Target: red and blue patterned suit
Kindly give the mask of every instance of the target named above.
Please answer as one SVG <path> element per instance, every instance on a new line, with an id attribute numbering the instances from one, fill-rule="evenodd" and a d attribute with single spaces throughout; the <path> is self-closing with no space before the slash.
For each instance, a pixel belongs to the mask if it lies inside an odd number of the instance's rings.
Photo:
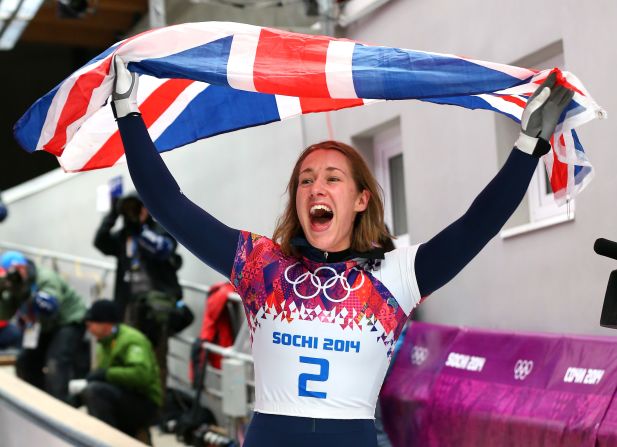
<path id="1" fill-rule="evenodd" d="M 265 237 L 241 231 L 231 278 L 236 289 L 242 298 L 252 339 L 255 362 L 256 401 L 255 408 L 257 412 L 323 418 L 350 419 L 373 419 L 375 404 L 394 346 L 412 307 L 419 301 L 419 291 L 415 296 L 395 297 L 362 259 L 325 264 L 284 255 L 277 244 Z M 390 264 L 395 265 L 389 255 L 376 270 L 378 274 Z M 398 303 L 402 297 L 405 301 L 402 306 Z"/>

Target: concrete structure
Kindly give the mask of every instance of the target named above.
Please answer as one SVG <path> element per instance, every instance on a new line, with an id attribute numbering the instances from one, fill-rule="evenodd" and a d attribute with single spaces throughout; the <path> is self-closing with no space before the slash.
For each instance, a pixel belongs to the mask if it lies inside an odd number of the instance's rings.
<path id="1" fill-rule="evenodd" d="M 6 372 L 0 372 L 0 428 L 2 432 L 2 447 L 11 447 L 43 445 L 51 447 L 67 447 L 71 446 L 88 447 L 140 447 L 144 444 L 120 432 L 99 420 L 60 401 Z"/>

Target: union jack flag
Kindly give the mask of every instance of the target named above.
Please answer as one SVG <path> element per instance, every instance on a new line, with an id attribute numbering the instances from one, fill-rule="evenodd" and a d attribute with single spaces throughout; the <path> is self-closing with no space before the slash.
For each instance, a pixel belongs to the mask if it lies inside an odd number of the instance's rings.
<path id="1" fill-rule="evenodd" d="M 282 120 L 306 113 L 330 111 L 386 100 L 412 99 L 497 112 L 519 121 L 527 99 L 548 74 L 549 70 L 541 71 L 476 60 L 452 55 L 368 45 L 353 41 L 322 36 L 305 35 L 238 23 L 207 22 L 177 25 L 148 31 L 114 45 L 78 70 L 33 105 L 14 126 L 15 137 L 26 151 L 44 150 L 56 155 L 63 170 L 71 172 L 107 167 L 123 161 L 123 148 L 109 103 L 114 78 L 112 59 L 117 53 L 127 62 L 129 70 L 141 74 L 138 101 L 145 122 L 158 151 L 167 151 L 213 135 Z M 544 159 L 556 199 L 561 200 L 580 191 L 591 178 L 592 168 L 574 131 L 576 127 L 605 113 L 591 97 L 580 81 L 571 73 L 559 72 L 559 82 L 575 91 L 574 98 L 566 110 L 552 140 L 553 149 Z"/>

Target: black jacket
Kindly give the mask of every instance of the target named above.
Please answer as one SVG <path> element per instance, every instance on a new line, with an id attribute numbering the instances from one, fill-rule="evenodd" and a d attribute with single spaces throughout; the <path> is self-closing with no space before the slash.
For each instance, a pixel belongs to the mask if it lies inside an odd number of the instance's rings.
<path id="1" fill-rule="evenodd" d="M 117 265 L 114 295 L 114 299 L 123 310 L 131 297 L 131 284 L 125 280 L 126 272 L 131 269 L 131 259 L 127 255 L 127 239 L 133 234 L 139 234 L 124 226 L 116 231 L 111 231 L 118 216 L 114 213 L 110 213 L 103 220 L 97 231 L 94 242 L 94 246 L 103 253 L 117 258 Z M 177 245 L 176 240 L 149 216 L 146 223 L 151 230 L 170 239 L 173 244 L 172 254 L 166 259 L 162 260 L 157 258 L 137 244 L 137 249 L 145 270 L 151 281 L 153 289 L 175 297 L 178 301 L 182 296 L 182 290 L 179 284 L 176 271 L 181 267 L 181 257 L 175 253 Z"/>

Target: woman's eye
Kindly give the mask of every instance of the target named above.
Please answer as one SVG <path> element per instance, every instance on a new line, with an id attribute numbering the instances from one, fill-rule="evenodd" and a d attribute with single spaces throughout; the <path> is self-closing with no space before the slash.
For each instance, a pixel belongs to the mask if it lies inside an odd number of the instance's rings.
<path id="1" fill-rule="evenodd" d="M 330 182 L 336 182 L 340 180 L 338 177 L 329 177 L 328 180 Z"/>
<path id="2" fill-rule="evenodd" d="M 300 179 L 300 184 L 304 185 L 309 184 L 313 181 L 309 178 L 303 178 L 305 179 Z"/>

